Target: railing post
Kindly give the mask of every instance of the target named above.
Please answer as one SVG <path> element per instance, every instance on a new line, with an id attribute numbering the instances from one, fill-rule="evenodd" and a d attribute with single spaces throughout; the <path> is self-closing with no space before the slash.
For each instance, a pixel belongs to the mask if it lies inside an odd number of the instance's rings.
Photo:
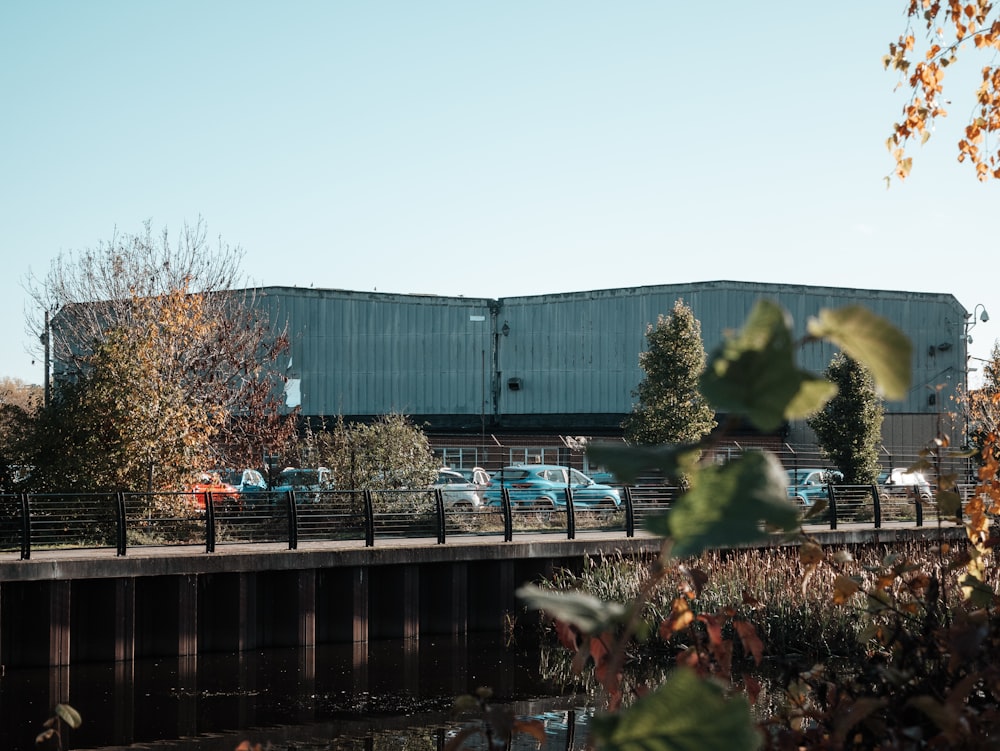
<path id="1" fill-rule="evenodd" d="M 205 491 L 206 511 L 206 553 L 215 553 L 216 535 L 214 498 L 211 491 Z"/>
<path id="2" fill-rule="evenodd" d="M 289 489 L 286 493 L 286 505 L 288 516 L 288 549 L 291 550 L 297 549 L 298 539 L 297 535 L 298 531 L 297 512 L 297 506 L 294 491 Z"/>
<path id="3" fill-rule="evenodd" d="M 830 512 L 830 530 L 837 530 L 837 510 L 836 495 L 833 484 L 832 482 L 827 484 L 827 489 Z"/>
<path id="4" fill-rule="evenodd" d="M 438 544 L 445 544 L 446 540 L 445 519 L 445 512 L 443 498 L 443 494 L 441 488 L 435 488 L 434 490 L 437 524 L 437 540 Z"/>
<path id="5" fill-rule="evenodd" d="M 124 491 L 118 491 L 115 495 L 116 525 L 116 536 L 117 556 L 126 556 L 127 538 L 125 496 Z"/>
<path id="6" fill-rule="evenodd" d="M 29 560 L 31 556 L 31 546 L 30 537 L 31 533 L 29 497 L 28 493 L 20 493 L 21 517 L 21 560 Z"/>
<path id="7" fill-rule="evenodd" d="M 575 539 L 575 511 L 573 499 L 573 495 L 571 487 L 567 484 L 565 490 L 567 521 L 567 539 Z"/>
<path id="8" fill-rule="evenodd" d="M 623 489 L 624 493 L 626 535 L 629 538 L 633 538 L 635 533 L 634 520 L 634 508 L 631 490 L 631 486 L 626 485 Z"/>
<path id="9" fill-rule="evenodd" d="M 923 507 L 919 496 L 919 492 L 915 492 L 913 495 L 916 513 L 916 527 L 923 527 Z M 959 510 L 959 516 L 961 516 L 961 510 Z"/>
<path id="10" fill-rule="evenodd" d="M 374 547 L 374 506 L 372 492 L 369 488 L 363 491 L 365 523 L 365 543 L 366 547 Z"/>
<path id="11" fill-rule="evenodd" d="M 871 490 L 873 499 L 874 511 L 874 525 L 877 530 L 882 527 L 882 514 L 881 509 L 880 496 L 878 492 L 878 488 L 876 483 L 871 483 Z"/>
<path id="12" fill-rule="evenodd" d="M 512 513 L 512 509 L 508 487 L 501 487 L 501 511 L 503 519 L 504 541 L 508 542 L 512 541 L 513 536 Z"/>

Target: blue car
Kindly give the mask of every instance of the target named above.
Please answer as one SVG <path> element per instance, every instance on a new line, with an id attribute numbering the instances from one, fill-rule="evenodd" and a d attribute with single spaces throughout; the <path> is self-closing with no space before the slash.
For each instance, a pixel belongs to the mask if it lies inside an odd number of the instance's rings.
<path id="1" fill-rule="evenodd" d="M 819 499 L 828 500 L 828 484 L 842 481 L 842 476 L 839 472 L 818 468 L 807 468 L 803 469 L 787 470 L 788 478 L 788 495 L 790 499 L 803 506 L 811 506 Z"/>
<path id="2" fill-rule="evenodd" d="M 506 467 L 495 473 L 483 494 L 484 506 L 501 506 L 501 487 L 507 487 L 513 508 L 526 509 L 551 510 L 565 507 L 567 482 L 571 488 L 575 508 L 590 509 L 615 510 L 622 504 L 619 491 L 610 485 L 600 484 L 575 469 L 553 465 L 517 465 Z"/>

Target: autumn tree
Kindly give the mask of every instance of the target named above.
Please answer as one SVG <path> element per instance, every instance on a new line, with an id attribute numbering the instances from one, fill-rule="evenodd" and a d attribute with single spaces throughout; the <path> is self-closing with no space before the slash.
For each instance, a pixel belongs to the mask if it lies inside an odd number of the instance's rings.
<path id="1" fill-rule="evenodd" d="M 983 379 L 981 387 L 966 394 L 968 442 L 982 461 L 982 449 L 989 443 L 989 436 L 1000 435 L 1000 342 L 995 342 L 988 360 L 983 363 Z M 990 445 L 996 445 L 994 440 Z"/>
<path id="2" fill-rule="evenodd" d="M 31 420 L 41 406 L 43 397 L 42 388 L 36 385 L 28 385 L 18 378 L 0 378 L 0 492 L 9 492 L 15 488 L 16 482 L 24 470 L 18 466 L 25 464 L 18 450 L 19 439 L 27 430 Z"/>
<path id="3" fill-rule="evenodd" d="M 96 249 L 57 258 L 46 278 L 31 288 L 36 307 L 43 308 L 58 375 L 50 405 L 40 412 L 36 430 L 25 439 L 26 451 L 37 468 L 32 477 L 37 486 L 64 489 L 173 488 L 185 486 L 194 474 L 211 466 L 252 466 L 258 463 L 263 446 L 274 447 L 289 439 L 294 425 L 280 410 L 280 380 L 274 363 L 288 345 L 284 332 L 274 331 L 247 293 L 230 288 L 237 282 L 239 252 L 224 245 L 217 254 L 206 243 L 202 223 L 185 229 L 177 243 L 171 244 L 166 233 L 154 239 L 147 224 L 143 235 L 118 235 Z"/>
<path id="4" fill-rule="evenodd" d="M 878 448 L 880 444 L 884 407 L 876 392 L 874 379 L 869 371 L 856 361 L 839 352 L 826 370 L 826 378 L 837 386 L 837 392 L 820 411 L 808 420 L 809 426 L 815 431 L 820 447 L 844 476 L 844 482 L 848 484 L 867 484 L 875 481 L 879 473 Z"/>
<path id="5" fill-rule="evenodd" d="M 900 73 L 900 87 L 910 92 L 900 120 L 895 123 L 887 143 L 895 161 L 895 175 L 903 180 L 912 169 L 912 159 L 906 151 L 913 141 L 925 142 L 930 138 L 936 118 L 947 116 L 944 88 L 946 71 L 956 64 L 960 54 L 982 53 L 986 60 L 974 98 L 973 112 L 957 145 L 959 162 L 969 161 L 981 181 L 1000 177 L 1000 141 L 990 145 L 989 140 L 1000 128 L 1000 65 L 997 61 L 997 53 L 1000 49 L 1000 14 L 990 0 L 972 0 L 962 3 L 957 0 L 908 0 L 906 7 L 907 23 L 903 33 L 889 47 L 889 53 L 883 57 L 884 66 Z"/>
<path id="6" fill-rule="evenodd" d="M 705 366 L 706 355 L 701 336 L 700 324 L 683 300 L 677 300 L 670 315 L 658 317 L 656 326 L 648 325 L 646 333 L 647 349 L 639 354 L 639 364 L 646 375 L 632 395 L 639 400 L 623 424 L 626 439 L 631 443 L 648 445 L 697 441 L 712 430 L 716 424 L 713 411 L 699 391 L 699 378 Z"/>

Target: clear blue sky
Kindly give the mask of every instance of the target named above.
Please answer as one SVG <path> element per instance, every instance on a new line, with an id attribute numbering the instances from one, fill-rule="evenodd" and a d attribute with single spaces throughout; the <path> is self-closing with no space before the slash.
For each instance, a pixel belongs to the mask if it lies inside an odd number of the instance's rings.
<path id="1" fill-rule="evenodd" d="M 893 167 L 884 143 L 904 101 L 879 60 L 904 27 L 903 0 L 849 0 L 841 3 L 733 2 L 701 3 L 510 0 L 506 2 L 57 2 L 14 0 L 0 4 L 0 253 L 5 271 L 0 277 L 0 374 L 40 383 L 43 369 L 25 351 L 23 280 L 30 271 L 42 276 L 57 253 L 94 247 L 114 231 L 139 232 L 144 220 L 175 231 L 203 216 L 210 234 L 246 250 L 244 269 L 250 283 L 492 297 L 724 279 L 952 293 L 969 311 L 982 302 L 995 319 L 975 329 L 972 355 L 985 356 L 1000 333 L 996 224 L 1000 184 L 981 185 L 955 158 L 955 135 L 971 110 L 971 83 L 952 93 L 951 115 L 917 157 L 912 178 L 887 190 L 883 178 Z M 969 55 L 967 83 L 983 63 Z"/>

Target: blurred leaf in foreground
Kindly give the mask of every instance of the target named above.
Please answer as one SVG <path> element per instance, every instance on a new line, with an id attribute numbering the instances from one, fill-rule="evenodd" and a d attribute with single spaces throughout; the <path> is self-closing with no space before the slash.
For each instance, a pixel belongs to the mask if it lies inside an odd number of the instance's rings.
<path id="1" fill-rule="evenodd" d="M 836 345 L 849 357 L 865 366 L 873 375 L 878 390 L 888 399 L 900 400 L 905 398 L 910 387 L 912 350 L 911 342 L 899 329 L 885 319 L 860 306 L 847 306 L 837 309 L 824 309 L 808 322 L 808 333 L 814 337 L 827 339 Z"/>
<path id="2" fill-rule="evenodd" d="M 593 732 L 601 751 L 728 751 L 752 751 L 760 747 L 762 739 L 755 728 L 749 704 L 743 696 L 727 698 L 717 684 L 700 679 L 687 668 L 676 668 L 656 691 L 640 699 L 632 706 L 617 715 L 600 715 L 593 719 Z"/>
<path id="3" fill-rule="evenodd" d="M 575 626 L 583 633 L 588 634 L 598 633 L 620 625 L 625 615 L 626 610 L 624 606 L 615 602 L 606 602 L 594 596 L 581 592 L 566 593 L 542 588 L 529 583 L 517 589 L 515 594 L 523 601 L 528 608 L 540 610 L 550 617 Z"/>
<path id="4" fill-rule="evenodd" d="M 702 393 L 717 411 L 745 416 L 760 429 L 768 432 L 779 428 L 785 420 L 808 417 L 820 409 L 836 392 L 835 387 L 825 380 L 797 367 L 790 320 L 786 312 L 771 300 L 761 300 L 755 306 L 741 331 L 728 337 L 712 354 L 700 383 Z"/>
<path id="5" fill-rule="evenodd" d="M 740 545 L 766 539 L 770 528 L 792 532 L 800 525 L 798 511 L 787 496 L 787 475 L 776 457 L 768 452 L 749 452 L 723 465 L 704 466 L 694 475 L 691 489 L 680 497 L 668 513 L 650 519 L 647 528 L 654 533 L 673 538 L 673 555 L 680 557 L 699 554 L 706 549 Z"/>

